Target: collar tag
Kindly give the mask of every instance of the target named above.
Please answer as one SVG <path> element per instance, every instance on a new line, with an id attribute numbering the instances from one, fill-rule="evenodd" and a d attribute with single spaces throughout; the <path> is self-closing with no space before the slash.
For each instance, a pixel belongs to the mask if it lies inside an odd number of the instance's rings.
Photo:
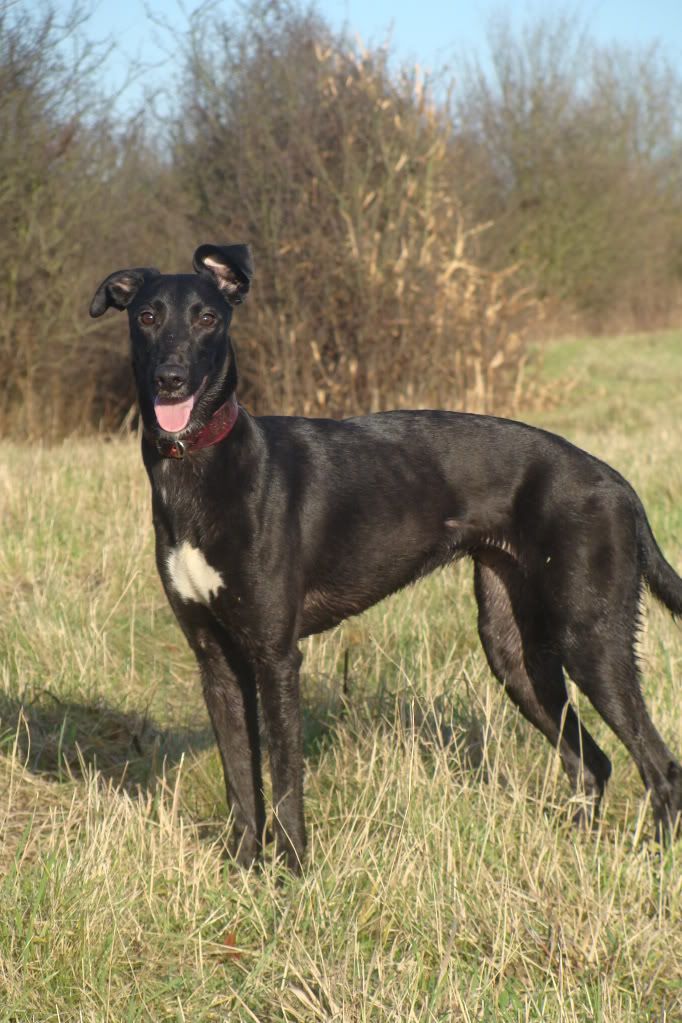
<path id="1" fill-rule="evenodd" d="M 181 440 L 171 441 L 165 439 L 159 438 L 156 443 L 157 449 L 162 456 L 179 460 L 184 458 L 186 451 L 185 445 Z"/>

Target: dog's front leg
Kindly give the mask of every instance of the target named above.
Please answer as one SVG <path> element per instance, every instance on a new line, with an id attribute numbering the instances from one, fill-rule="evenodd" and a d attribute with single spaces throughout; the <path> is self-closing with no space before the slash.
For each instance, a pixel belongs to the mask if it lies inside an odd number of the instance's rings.
<path id="1" fill-rule="evenodd" d="M 281 856 L 293 872 L 300 873 L 305 855 L 306 841 L 303 806 L 303 749 L 299 678 L 299 670 L 302 657 L 296 648 L 291 654 L 281 658 L 270 657 L 260 662 L 258 674 L 262 708 L 268 743 L 272 783 L 274 822 L 273 829 L 277 855 Z"/>
<path id="2" fill-rule="evenodd" d="M 233 816 L 232 850 L 240 865 L 248 866 L 258 859 L 261 852 L 265 825 L 265 815 L 258 722 L 256 681 L 246 666 L 234 663 L 234 656 L 225 650 L 224 644 L 210 632 L 202 630 L 192 641 L 199 665 L 204 696 L 218 745 L 224 773 L 227 797 Z"/>

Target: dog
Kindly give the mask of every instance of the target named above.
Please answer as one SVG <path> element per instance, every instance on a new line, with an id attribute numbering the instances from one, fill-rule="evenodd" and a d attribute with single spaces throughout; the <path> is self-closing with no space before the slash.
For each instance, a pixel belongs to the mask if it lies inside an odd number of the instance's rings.
<path id="1" fill-rule="evenodd" d="M 644 585 L 675 615 L 682 615 L 682 580 L 662 556 L 636 492 L 616 470 L 557 435 L 517 422 L 489 416 L 445 411 L 391 411 L 342 420 L 253 415 L 237 404 L 237 367 L 229 330 L 233 310 L 249 292 L 254 270 L 248 246 L 204 244 L 193 255 L 194 274 L 166 275 L 153 268 L 130 268 L 110 274 L 96 290 L 89 313 L 98 318 L 110 307 L 128 312 L 133 367 L 143 428 L 142 455 L 151 485 L 157 566 L 168 600 L 198 662 L 203 691 L 219 750 L 233 819 L 233 855 L 245 866 L 260 859 L 266 828 L 258 713 L 260 705 L 271 766 L 275 851 L 295 873 L 301 870 L 305 854 L 299 641 L 360 612 L 440 566 L 466 556 L 473 560 L 479 634 L 490 668 L 524 716 L 558 749 L 563 768 L 593 817 L 612 767 L 568 701 L 566 671 L 629 751 L 650 794 L 658 834 L 673 830 L 682 810 L 682 770 L 651 721 L 642 695 L 635 645 Z"/>

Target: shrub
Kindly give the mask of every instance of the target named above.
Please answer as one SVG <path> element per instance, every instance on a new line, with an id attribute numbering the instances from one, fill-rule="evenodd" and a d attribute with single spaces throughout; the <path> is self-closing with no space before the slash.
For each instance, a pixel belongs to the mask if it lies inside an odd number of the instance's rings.
<path id="1" fill-rule="evenodd" d="M 515 267 L 487 270 L 478 259 L 477 240 L 485 225 L 472 223 L 458 199 L 454 164 L 455 146 L 451 123 L 416 70 L 392 72 L 384 49 L 365 51 L 332 33 L 316 13 L 283 4 L 251 4 L 242 22 L 212 23 L 209 33 L 200 14 L 191 36 L 180 115 L 176 119 L 173 159 L 197 239 L 251 242 L 259 275 L 252 302 L 240 315 L 236 330 L 242 366 L 243 395 L 258 408 L 339 414 L 387 407 L 431 404 L 486 409 L 512 406 L 524 358 L 523 334 L 532 301 L 515 283 Z"/>
<path id="2" fill-rule="evenodd" d="M 632 51 L 593 44 L 572 18 L 551 16 L 533 21 L 516 33 L 504 17 L 493 23 L 490 36 L 490 68 L 470 63 L 462 71 L 462 86 L 455 96 L 455 117 L 460 145 L 460 168 L 476 167 L 477 173 L 465 195 L 474 212 L 495 221 L 484 258 L 491 263 L 520 259 L 540 298 L 581 314 L 591 329 L 607 328 L 616 322 L 646 326 L 671 320 L 678 310 L 682 280 L 682 201 L 680 112 L 682 108 L 682 79 L 656 46 Z"/>
<path id="3" fill-rule="evenodd" d="M 32 16 L 8 1 L 0 3 L 0 372 L 0 426 L 3 431 L 38 437 L 121 422 L 133 399 L 120 323 L 90 323 L 86 313 L 100 267 L 102 275 L 129 261 L 131 252 L 153 259 L 162 258 L 176 232 L 169 220 L 167 170 L 144 141 L 141 127 L 134 120 L 117 127 L 110 111 L 110 99 L 97 95 L 96 74 L 103 53 L 82 40 L 83 11 L 75 5 L 61 22 L 48 5 Z"/>

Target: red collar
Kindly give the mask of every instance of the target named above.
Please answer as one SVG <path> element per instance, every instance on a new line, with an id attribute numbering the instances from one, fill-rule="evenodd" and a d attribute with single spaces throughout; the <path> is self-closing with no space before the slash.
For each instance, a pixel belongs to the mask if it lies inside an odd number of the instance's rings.
<path id="1" fill-rule="evenodd" d="M 175 440 L 168 438 L 156 438 L 155 442 L 158 451 L 163 457 L 175 459 L 182 459 L 188 454 L 215 444 L 227 437 L 232 430 L 237 420 L 239 413 L 239 407 L 236 398 L 233 394 L 223 405 L 219 407 L 205 426 L 194 435 L 187 435 L 181 440 Z"/>

